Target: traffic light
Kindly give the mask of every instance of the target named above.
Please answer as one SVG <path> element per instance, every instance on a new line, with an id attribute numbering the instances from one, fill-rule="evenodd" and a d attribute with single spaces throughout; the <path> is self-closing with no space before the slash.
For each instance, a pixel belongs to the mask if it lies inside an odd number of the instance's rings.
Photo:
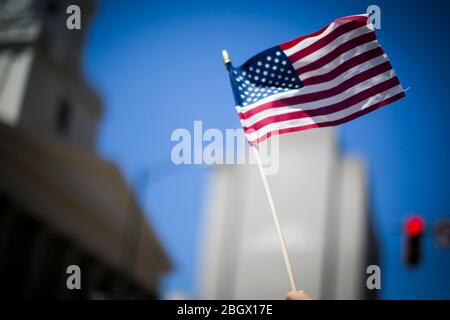
<path id="1" fill-rule="evenodd" d="M 421 257 L 421 241 L 424 231 L 424 221 L 422 217 L 417 215 L 414 215 L 407 218 L 405 225 L 405 231 L 404 229 L 406 239 L 405 256 L 405 261 L 408 266 L 412 267 L 416 266 L 420 263 Z"/>

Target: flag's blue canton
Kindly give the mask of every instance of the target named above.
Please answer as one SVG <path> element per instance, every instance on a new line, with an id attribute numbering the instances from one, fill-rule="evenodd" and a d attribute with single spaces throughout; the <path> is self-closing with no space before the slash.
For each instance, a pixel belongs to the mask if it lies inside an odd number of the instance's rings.
<path id="1" fill-rule="evenodd" d="M 274 94 L 294 89 L 300 89 L 303 85 L 291 63 L 280 47 L 277 46 L 264 51 L 250 59 L 240 67 L 236 68 L 232 67 L 230 74 L 231 83 L 237 105 L 244 106 L 257 102 L 259 100 Z"/>

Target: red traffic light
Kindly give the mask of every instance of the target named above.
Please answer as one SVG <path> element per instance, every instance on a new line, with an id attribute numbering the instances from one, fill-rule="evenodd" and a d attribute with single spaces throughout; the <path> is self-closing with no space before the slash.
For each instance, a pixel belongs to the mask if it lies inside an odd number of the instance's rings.
<path id="1" fill-rule="evenodd" d="M 422 237 L 424 232 L 425 224 L 424 220 L 421 216 L 417 215 L 412 215 L 407 218 L 405 222 L 405 257 L 405 261 L 407 265 L 411 267 L 415 267 L 419 265 L 421 261 L 421 247 Z"/>
<path id="2" fill-rule="evenodd" d="M 417 215 L 412 216 L 408 217 L 405 226 L 405 231 L 407 236 L 412 237 L 418 236 L 422 234 L 424 229 L 424 222 L 423 218 Z"/>

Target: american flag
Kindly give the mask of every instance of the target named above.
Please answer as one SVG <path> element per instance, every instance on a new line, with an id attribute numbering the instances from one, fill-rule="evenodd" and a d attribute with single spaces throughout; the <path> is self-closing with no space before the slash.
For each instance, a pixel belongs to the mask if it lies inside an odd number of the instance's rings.
<path id="1" fill-rule="evenodd" d="M 318 127 L 333 126 L 349 121 L 404 97 L 404 91 L 386 55 L 378 42 L 368 15 L 364 14 L 339 18 L 317 32 L 301 37 L 266 50 L 256 55 L 239 67 L 228 66 L 229 74 L 237 109 L 245 134 L 251 144 L 257 144 L 272 135 L 294 132 Z"/>

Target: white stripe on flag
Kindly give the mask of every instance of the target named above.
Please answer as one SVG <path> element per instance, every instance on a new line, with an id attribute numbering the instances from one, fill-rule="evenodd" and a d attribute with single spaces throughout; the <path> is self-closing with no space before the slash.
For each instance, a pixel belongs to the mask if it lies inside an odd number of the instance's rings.
<path id="1" fill-rule="evenodd" d="M 352 21 L 353 20 L 346 20 L 342 19 L 342 20 L 332 22 L 322 33 L 316 36 L 307 38 L 303 40 L 299 43 L 297 44 L 293 47 L 284 51 L 287 56 L 289 56 L 307 47 L 318 40 L 319 40 L 332 32 L 337 28 L 342 25 L 343 25 Z M 359 15 L 362 16 L 367 16 L 365 15 Z"/>
<path id="2" fill-rule="evenodd" d="M 339 46 L 356 38 L 360 36 L 368 33 L 373 32 L 367 25 L 348 32 L 342 35 L 330 43 L 308 55 L 294 62 L 293 65 L 295 69 L 299 69 L 299 68 L 314 62 L 318 60 L 329 53 L 334 50 Z"/>
<path id="3" fill-rule="evenodd" d="M 326 122 L 339 120 L 351 115 L 361 110 L 363 110 L 377 103 L 385 100 L 403 92 L 402 85 L 398 85 L 365 100 L 346 109 L 333 113 L 325 115 L 317 116 L 310 118 L 304 118 L 272 123 L 271 124 L 251 133 L 247 133 L 247 137 L 251 143 L 255 141 L 270 132 L 277 131 L 282 129 L 298 127 L 307 125 L 324 123 Z"/>
<path id="4" fill-rule="evenodd" d="M 249 127 L 265 118 L 277 115 L 300 111 L 307 111 L 322 108 L 345 100 L 357 94 L 374 86 L 375 85 L 395 77 L 394 70 L 390 69 L 388 71 L 357 84 L 341 93 L 329 98 L 317 100 L 311 102 L 287 106 L 288 107 L 273 108 L 260 112 L 247 119 L 241 119 L 242 127 Z"/>

